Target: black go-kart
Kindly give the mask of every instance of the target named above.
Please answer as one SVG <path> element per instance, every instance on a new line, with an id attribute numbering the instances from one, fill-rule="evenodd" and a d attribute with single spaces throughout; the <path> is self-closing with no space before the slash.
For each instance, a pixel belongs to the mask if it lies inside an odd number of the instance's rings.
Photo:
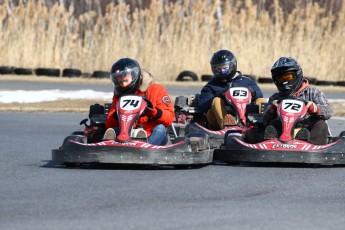
<path id="1" fill-rule="evenodd" d="M 143 97 L 135 95 L 127 95 L 121 97 L 117 105 L 117 115 L 120 122 L 120 131 L 115 140 L 102 140 L 102 136 L 105 131 L 105 121 L 110 105 L 111 104 L 102 105 L 96 104 L 90 106 L 89 119 L 85 119 L 80 122 L 81 125 L 97 127 L 98 134 L 96 138 L 85 135 L 83 131 L 77 131 L 66 137 L 63 142 L 62 146 L 52 150 L 52 160 L 69 167 L 95 163 L 107 164 L 130 165 L 167 166 L 173 166 L 176 168 L 187 168 L 200 167 L 211 163 L 213 158 L 213 151 L 210 147 L 209 138 L 206 134 L 192 133 L 178 137 L 174 124 L 170 128 L 168 144 L 161 146 L 153 145 L 148 143 L 146 138 L 136 138 L 133 134 L 137 132 L 140 127 L 133 129 L 136 119 L 145 111 L 147 104 Z M 90 120 L 90 124 L 86 123 Z"/>
<path id="2" fill-rule="evenodd" d="M 247 122 L 253 124 L 244 135 L 239 135 L 230 131 L 225 134 L 224 138 L 224 142 L 222 146 L 214 151 L 214 160 L 234 164 L 244 163 L 255 164 L 260 163 L 267 164 L 295 164 L 299 165 L 303 164 L 308 165 L 345 165 L 345 131 L 343 131 L 337 136 L 333 136 L 329 135 L 327 144 L 323 145 L 316 145 L 308 142 L 309 135 L 309 131 L 301 125 L 300 121 L 307 117 L 307 113 L 306 102 L 302 100 L 293 97 L 289 97 L 282 100 L 278 101 L 277 111 L 282 129 L 278 132 L 276 136 L 265 136 L 265 129 L 262 124 L 262 114 L 258 113 L 247 114 Z"/>
<path id="3" fill-rule="evenodd" d="M 198 102 L 199 94 L 192 95 L 178 96 L 175 100 L 175 112 L 177 132 L 182 136 L 191 133 L 195 133 L 206 134 L 210 139 L 210 144 L 212 149 L 219 148 L 223 144 L 224 136 L 227 132 L 236 133 L 241 136 L 246 130 L 247 122 L 247 118 L 246 114 L 254 109 L 262 111 L 267 104 L 267 99 L 263 98 L 257 99 L 255 103 L 251 103 L 252 96 L 247 87 L 232 87 L 224 94 L 225 102 L 231 109 L 234 113 L 236 121 L 236 124 L 230 125 L 220 130 L 211 130 L 208 126 L 207 122 L 205 118 L 205 114 L 198 110 Z"/>

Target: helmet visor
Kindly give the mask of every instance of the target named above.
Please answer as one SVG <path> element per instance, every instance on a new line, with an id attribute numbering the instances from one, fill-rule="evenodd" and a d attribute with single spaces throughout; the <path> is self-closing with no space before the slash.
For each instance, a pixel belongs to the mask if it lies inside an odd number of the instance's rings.
<path id="1" fill-rule="evenodd" d="M 295 78 L 295 74 L 291 72 L 289 73 L 285 73 L 277 77 L 276 78 L 276 82 L 279 84 L 281 84 L 285 82 L 290 82 L 294 80 Z"/>
<path id="2" fill-rule="evenodd" d="M 139 75 L 135 74 L 135 68 L 130 68 L 132 69 L 128 69 L 122 70 L 123 71 L 118 70 L 114 73 L 111 74 L 110 77 L 112 81 L 115 86 L 124 87 L 125 87 L 131 84 L 135 79 L 135 78 Z"/>
<path id="3" fill-rule="evenodd" d="M 232 61 L 228 61 L 228 62 L 217 64 L 210 65 L 214 73 L 216 73 L 220 76 L 225 76 L 229 74 L 233 71 L 236 66 Z"/>

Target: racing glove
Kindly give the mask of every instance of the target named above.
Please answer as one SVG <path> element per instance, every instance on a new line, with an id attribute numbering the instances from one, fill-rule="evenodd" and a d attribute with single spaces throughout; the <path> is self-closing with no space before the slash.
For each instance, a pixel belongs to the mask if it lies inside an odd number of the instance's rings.
<path id="1" fill-rule="evenodd" d="M 145 115 L 151 119 L 157 119 L 161 117 L 162 115 L 162 110 L 156 107 L 154 107 L 152 103 L 148 98 L 144 97 L 143 98 L 146 102 L 147 103 L 147 107 L 145 111 Z"/>
<path id="2" fill-rule="evenodd" d="M 312 101 L 308 101 L 307 106 L 306 104 L 307 110 L 307 112 L 310 114 L 315 115 L 319 113 L 320 111 L 319 107 L 313 102 Z"/>
<path id="3" fill-rule="evenodd" d="M 276 101 L 278 100 L 274 100 L 270 105 L 269 109 L 268 110 L 270 114 L 272 114 L 276 113 L 277 109 L 278 102 Z"/>
<path id="4" fill-rule="evenodd" d="M 223 92 L 216 92 L 214 96 L 214 97 L 218 97 L 224 100 L 225 100 L 225 93 Z"/>

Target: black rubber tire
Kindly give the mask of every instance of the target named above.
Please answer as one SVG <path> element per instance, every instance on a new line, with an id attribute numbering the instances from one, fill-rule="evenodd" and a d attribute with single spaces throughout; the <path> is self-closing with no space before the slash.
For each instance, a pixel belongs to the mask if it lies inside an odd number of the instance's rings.
<path id="1" fill-rule="evenodd" d="M 345 81 L 339 81 L 335 84 L 338 86 L 345 86 Z"/>
<path id="2" fill-rule="evenodd" d="M 92 75 L 93 78 L 109 78 L 110 74 L 110 72 L 106 71 L 94 71 Z"/>
<path id="3" fill-rule="evenodd" d="M 266 83 L 264 84 L 269 83 L 271 83 L 269 84 L 273 83 L 273 79 L 272 78 L 264 77 L 259 77 L 258 79 L 258 83 Z"/>
<path id="4" fill-rule="evenodd" d="M 318 85 L 327 86 L 336 85 L 336 82 L 332 81 L 322 80 L 317 80 L 315 84 Z"/>
<path id="5" fill-rule="evenodd" d="M 67 69 L 63 69 L 62 76 L 65 77 L 80 77 L 82 73 L 81 70 L 78 69 L 66 68 Z"/>
<path id="6" fill-rule="evenodd" d="M 60 69 L 54 68 L 38 68 L 36 69 L 35 70 L 35 74 L 38 76 L 44 76 L 59 77 L 60 75 Z"/>
<path id="7" fill-rule="evenodd" d="M 213 79 L 213 75 L 202 75 L 201 78 L 202 81 L 207 81 L 207 82 Z"/>
<path id="8" fill-rule="evenodd" d="M 30 68 L 15 68 L 14 70 L 14 74 L 19 75 L 31 75 L 33 74 L 33 70 Z"/>
<path id="9" fill-rule="evenodd" d="M 198 77 L 196 73 L 191 71 L 182 71 L 178 76 L 176 79 L 176 81 L 198 81 Z"/>
<path id="10" fill-rule="evenodd" d="M 304 77 L 308 80 L 309 84 L 311 84 L 315 85 L 317 81 L 317 79 L 312 77 L 310 77 L 306 76 L 308 77 Z"/>
<path id="11" fill-rule="evenodd" d="M 13 74 L 14 68 L 15 67 L 7 66 L 0 66 L 0 74 Z"/>

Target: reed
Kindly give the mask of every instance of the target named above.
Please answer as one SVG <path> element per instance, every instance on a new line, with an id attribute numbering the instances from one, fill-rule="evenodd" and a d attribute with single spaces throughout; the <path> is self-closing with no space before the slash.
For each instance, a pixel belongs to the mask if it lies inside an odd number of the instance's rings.
<path id="1" fill-rule="evenodd" d="M 164 0 L 152 0 L 150 7 L 130 12 L 130 6 L 124 3 L 107 5 L 103 16 L 91 11 L 75 16 L 73 7 L 66 9 L 57 3 L 48 9 L 41 1 L 27 0 L 25 4 L 21 2 L 14 7 L 6 0 L 0 6 L 0 65 L 35 68 L 40 67 L 78 68 L 85 72 L 91 72 L 95 70 L 109 70 L 114 61 L 122 57 L 131 57 L 137 59 L 143 67 L 151 72 L 161 81 L 173 81 L 182 70 L 192 70 L 199 74 L 211 74 L 209 60 L 214 52 L 220 49 L 231 49 L 238 58 L 238 69 L 244 73 L 260 76 L 270 76 L 270 69 L 275 60 L 282 56 L 292 56 L 301 63 L 305 75 L 315 77 L 320 80 L 345 80 L 345 42 L 345 3 L 337 14 L 327 12 L 316 3 L 309 2 L 304 6 L 301 1 L 295 1 L 295 7 L 289 15 L 278 5 L 278 0 L 274 0 L 270 8 L 266 11 L 254 4 L 251 0 L 239 1 L 235 5 L 232 0 L 196 1 L 189 0 L 166 4 Z"/>

